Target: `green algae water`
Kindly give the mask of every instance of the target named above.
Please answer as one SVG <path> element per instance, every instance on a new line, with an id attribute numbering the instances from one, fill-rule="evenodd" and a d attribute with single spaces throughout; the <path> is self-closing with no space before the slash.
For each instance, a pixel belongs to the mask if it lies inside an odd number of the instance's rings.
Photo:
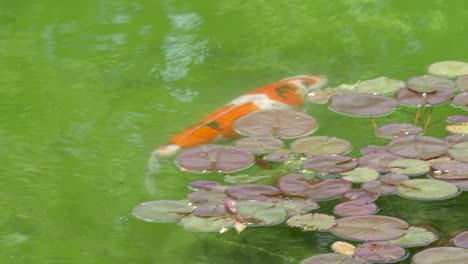
<path id="1" fill-rule="evenodd" d="M 70 2 L 49 0 L 14 1 L 0 0 L 0 239 L 0 263 L 297 263 L 311 255 L 330 252 L 330 244 L 338 239 L 329 232 L 304 232 L 285 226 L 249 228 L 238 235 L 232 230 L 224 234 L 189 232 L 174 223 L 147 223 L 132 217 L 131 208 L 144 201 L 165 199 L 178 200 L 191 192 L 186 186 L 190 181 L 201 179 L 222 181 L 222 176 L 181 173 L 171 161 L 164 162 L 158 175 L 147 175 L 147 162 L 151 151 L 194 122 L 238 96 L 259 86 L 294 75 L 315 73 L 327 76 L 331 86 L 372 78 L 383 75 L 402 80 L 426 73 L 427 65 L 440 60 L 468 60 L 468 11 L 463 0 L 388 1 L 380 0 L 314 0 L 274 1 L 256 0 L 107 0 Z M 380 214 L 399 217 L 413 224 L 432 224 L 445 238 L 452 232 L 468 229 L 467 215 L 468 197 L 466 192 L 455 198 L 436 202 L 410 201 L 394 196 L 379 200 Z M 306 111 L 321 123 L 317 135 L 334 135 L 352 142 L 354 149 L 351 155 L 357 156 L 360 148 L 369 144 L 383 144 L 374 137 L 370 120 L 345 118 L 319 106 L 306 106 Z M 447 105 L 434 108 L 434 125 L 428 135 L 445 136 L 443 116 L 457 113 L 456 109 Z M 411 121 L 414 117 L 406 112 L 377 119 L 379 124 L 395 121 Z M 331 211 L 335 202 L 321 204 L 323 212 Z"/>

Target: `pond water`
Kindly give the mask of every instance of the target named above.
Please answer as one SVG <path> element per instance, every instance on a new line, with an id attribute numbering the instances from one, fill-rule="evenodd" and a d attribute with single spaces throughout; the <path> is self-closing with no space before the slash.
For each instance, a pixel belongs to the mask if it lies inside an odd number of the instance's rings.
<path id="1" fill-rule="evenodd" d="M 468 60 L 467 10 L 462 0 L 387 1 L 383 0 L 315 0 L 268 1 L 264 0 L 108 0 L 67 2 L 54 0 L 4 1 L 0 2 L 0 163 L 0 247 L 0 263 L 296 263 L 309 256 L 330 251 L 330 244 L 338 238 L 327 232 L 304 232 L 284 226 L 249 228 L 239 235 L 232 231 L 223 234 L 190 232 L 173 223 L 146 223 L 131 216 L 132 207 L 144 201 L 162 199 L 182 200 L 189 191 L 186 183 L 199 178 L 222 181 L 221 175 L 196 175 L 181 173 L 171 161 L 164 162 L 158 175 L 147 175 L 147 163 L 150 152 L 189 125 L 234 98 L 256 87 L 293 75 L 319 73 L 327 76 L 332 86 L 384 75 L 402 80 L 425 73 L 428 64 L 442 60 Z M 456 198 L 439 202 L 417 202 L 391 197 L 382 202 L 381 214 L 401 217 L 411 224 L 432 223 L 444 236 L 455 231 L 468 229 L 467 215 L 468 197 L 466 192 Z M 337 115 L 325 107 L 308 106 L 306 111 L 322 123 L 317 135 L 331 135 L 352 141 L 355 150 L 350 155 L 358 155 L 359 148 L 368 144 L 382 144 L 373 134 L 371 122 L 366 119 L 352 119 Z M 380 125 L 393 120 L 412 120 L 414 116 L 404 112 L 377 119 Z M 434 121 L 457 111 L 446 105 L 434 110 Z M 430 135 L 444 136 L 445 121 L 431 127 Z M 323 212 L 331 211 L 335 202 L 322 204 Z"/>

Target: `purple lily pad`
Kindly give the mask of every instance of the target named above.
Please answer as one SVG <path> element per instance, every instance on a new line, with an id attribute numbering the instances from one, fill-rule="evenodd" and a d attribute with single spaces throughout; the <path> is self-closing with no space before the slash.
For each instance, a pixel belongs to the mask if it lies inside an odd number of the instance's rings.
<path id="1" fill-rule="evenodd" d="M 400 261 L 404 259 L 408 256 L 405 249 L 399 246 L 385 243 L 371 242 L 366 242 L 366 243 L 359 245 L 356 249 L 355 255 L 364 259 L 380 263 L 394 263 Z"/>
<path id="2" fill-rule="evenodd" d="M 322 254 L 310 257 L 300 262 L 300 264 L 333 264 L 337 263 L 342 264 L 366 264 L 370 263 L 365 260 L 356 257 L 335 253 L 329 253 L 327 254 Z"/>
<path id="3" fill-rule="evenodd" d="M 391 139 L 404 136 L 413 135 L 421 135 L 423 132 L 423 128 L 415 126 L 411 124 L 405 123 L 391 123 L 393 124 L 388 124 L 378 128 L 376 132 L 379 137 L 385 138 L 389 138 Z"/>
<path id="4" fill-rule="evenodd" d="M 468 163 L 458 162 L 450 162 L 446 163 L 432 163 L 431 166 L 433 170 L 430 172 L 430 176 L 438 179 L 449 180 L 461 180 L 468 179 Z"/>
<path id="5" fill-rule="evenodd" d="M 276 185 L 285 195 L 291 196 L 295 196 L 307 198 L 309 196 L 310 188 L 310 184 L 306 181 L 308 180 L 302 176 L 304 175 L 298 174 L 288 174 L 278 178 Z"/>
<path id="6" fill-rule="evenodd" d="M 407 88 L 404 88 L 397 91 L 396 96 L 397 100 L 403 104 L 420 106 L 421 105 L 436 105 L 444 103 L 450 100 L 453 96 L 453 91 L 447 89 L 441 88 L 437 88 L 434 92 L 428 93 L 419 93 L 411 90 Z"/>
<path id="7" fill-rule="evenodd" d="M 342 156 L 336 155 L 325 155 L 323 156 L 311 157 L 306 160 L 302 163 L 302 169 L 312 170 L 320 172 L 326 172 L 335 173 L 339 172 L 348 171 L 354 168 L 358 165 L 357 161 L 349 157 Z"/>
<path id="8" fill-rule="evenodd" d="M 433 92 L 438 88 L 443 88 L 451 90 L 454 90 L 455 86 L 454 82 L 450 80 L 443 78 L 435 76 L 429 75 L 425 75 L 423 76 L 413 77 L 407 80 L 406 84 L 407 88 L 411 89 L 413 91 L 420 93 L 429 93 Z"/>
<path id="9" fill-rule="evenodd" d="M 330 230 L 337 235 L 346 239 L 362 241 L 379 241 L 395 239 L 402 236 L 406 232 L 409 227 L 408 223 L 400 219 L 392 217 L 379 215 L 368 215 L 364 216 L 355 216 L 342 218 L 337 220 L 337 225 Z"/>
<path id="10" fill-rule="evenodd" d="M 194 190 L 210 190 L 214 187 L 216 186 L 220 186 L 221 185 L 217 182 L 211 181 L 198 180 L 200 181 L 193 181 L 189 183 L 189 187 Z"/>
<path id="11" fill-rule="evenodd" d="M 456 87 L 461 91 L 468 91 L 468 75 L 463 75 L 465 76 L 460 76 L 455 82 Z"/>
<path id="12" fill-rule="evenodd" d="M 453 145 L 459 143 L 468 141 L 468 135 L 464 135 L 459 134 L 455 135 L 450 135 L 444 138 L 444 139 L 449 145 Z"/>
<path id="13" fill-rule="evenodd" d="M 273 152 L 263 157 L 264 160 L 270 162 L 277 163 L 287 161 L 291 159 L 291 154 L 287 152 Z"/>
<path id="14" fill-rule="evenodd" d="M 356 190 L 351 190 L 344 194 L 343 197 L 348 200 L 357 203 L 371 203 L 377 200 L 378 198 L 380 196 L 363 190 L 358 189 Z"/>
<path id="15" fill-rule="evenodd" d="M 462 191 L 468 191 L 468 180 L 449 180 L 447 181 L 455 185 Z"/>
<path id="16" fill-rule="evenodd" d="M 365 94 L 357 93 L 351 93 L 347 94 L 343 94 L 334 96 L 330 99 L 330 108 L 336 112 L 355 116 L 368 117 L 373 117 L 385 115 L 389 114 L 395 110 L 399 106 L 398 102 L 390 98 L 383 96 Z"/>
<path id="17" fill-rule="evenodd" d="M 408 175 L 391 172 L 384 175 L 380 176 L 379 180 L 383 183 L 393 185 L 397 185 L 404 181 L 408 180 L 409 178 L 409 176 Z"/>
<path id="18" fill-rule="evenodd" d="M 247 137 L 245 138 L 239 139 L 235 144 L 235 146 L 244 148 L 245 149 L 253 153 L 254 154 L 263 154 L 272 152 L 277 151 L 285 147 L 284 143 L 279 139 L 272 137 Z"/>
<path id="19" fill-rule="evenodd" d="M 454 105 L 466 108 L 468 107 L 468 92 L 464 92 L 455 96 L 452 100 L 452 102 Z"/>
<path id="20" fill-rule="evenodd" d="M 334 137 L 322 136 L 314 136 L 312 137 L 306 137 L 298 139 L 291 143 L 290 147 L 292 151 L 299 154 L 303 154 L 309 156 L 334 155 L 342 154 L 348 152 L 351 148 L 351 143 L 345 140 Z"/>
<path id="21" fill-rule="evenodd" d="M 205 205 L 197 206 L 195 210 L 192 212 L 192 216 L 193 215 L 201 217 L 212 217 L 221 216 L 227 214 L 227 212 L 224 206 L 224 204 L 220 204 L 216 205 Z"/>
<path id="22" fill-rule="evenodd" d="M 443 155 L 447 153 L 448 148 L 444 141 L 440 139 L 434 137 L 418 136 L 406 136 L 404 137 L 396 138 L 387 144 L 387 150 L 391 153 L 403 157 L 410 158 L 421 159 L 425 160 L 435 158 Z"/>
<path id="23" fill-rule="evenodd" d="M 374 203 L 363 203 L 351 201 L 349 202 L 344 202 L 336 205 L 333 210 L 334 214 L 341 216 L 354 216 L 369 215 L 377 213 L 378 209 L 377 205 Z"/>
<path id="24" fill-rule="evenodd" d="M 203 146 L 195 147 L 187 149 L 176 157 L 176 162 L 182 171 L 198 172 L 200 173 L 217 171 L 225 173 L 237 171 L 245 169 L 253 165 L 255 162 L 254 156 L 248 151 L 233 147 L 224 147 L 217 145 L 205 145 Z"/>
<path id="25" fill-rule="evenodd" d="M 438 247 L 434 248 L 430 248 L 419 252 L 413 256 L 411 264 L 437 264 L 441 263 L 446 264 L 460 264 L 465 263 L 468 258 L 468 249 L 461 248 L 457 247 Z"/>
<path id="26" fill-rule="evenodd" d="M 383 154 L 377 153 L 379 154 L 370 154 L 363 156 L 358 159 L 359 165 L 375 169 L 381 173 L 385 173 L 390 171 L 389 167 L 388 166 L 389 163 L 395 160 L 401 159 L 401 157 L 388 153 L 381 153 Z"/>
<path id="27" fill-rule="evenodd" d="M 234 124 L 235 129 L 239 134 L 247 136 L 254 136 L 261 137 L 272 136 L 280 138 L 295 138 L 307 135 L 314 132 L 318 127 L 317 121 L 312 117 L 306 114 L 299 112 L 287 110 L 264 110 L 260 111 L 256 111 L 238 119 Z"/>
<path id="28" fill-rule="evenodd" d="M 264 201 L 268 199 L 273 196 L 277 196 L 281 194 L 281 190 L 275 187 L 266 185 L 254 184 L 240 184 L 242 185 L 233 186 L 227 189 L 226 192 L 229 196 L 235 199 L 242 200 L 253 200 Z"/>
<path id="29" fill-rule="evenodd" d="M 199 204 L 213 204 L 222 203 L 227 197 L 227 196 L 224 192 L 213 190 L 205 191 L 207 190 L 201 190 L 188 194 L 186 199 L 192 203 Z"/>
<path id="30" fill-rule="evenodd" d="M 341 179 L 327 179 L 329 180 L 324 180 L 317 183 L 311 186 L 311 191 L 308 197 L 315 201 L 322 201 L 335 199 L 340 197 L 351 189 L 351 183 L 345 180 Z"/>
<path id="31" fill-rule="evenodd" d="M 385 147 L 377 146 L 368 146 L 363 148 L 359 151 L 364 155 L 375 154 L 384 154 L 388 153 Z"/>
<path id="32" fill-rule="evenodd" d="M 451 115 L 453 116 L 448 116 L 447 120 L 450 124 L 451 123 L 457 124 L 464 123 L 468 122 L 468 115 Z"/>
<path id="33" fill-rule="evenodd" d="M 395 185 L 386 184 L 378 180 L 373 180 L 375 181 L 367 182 L 363 183 L 361 186 L 362 189 L 368 192 L 380 195 L 388 195 L 393 193 L 397 190 Z"/>
<path id="34" fill-rule="evenodd" d="M 457 235 L 453 238 L 453 242 L 455 246 L 462 248 L 468 249 L 468 231 L 465 231 Z"/>

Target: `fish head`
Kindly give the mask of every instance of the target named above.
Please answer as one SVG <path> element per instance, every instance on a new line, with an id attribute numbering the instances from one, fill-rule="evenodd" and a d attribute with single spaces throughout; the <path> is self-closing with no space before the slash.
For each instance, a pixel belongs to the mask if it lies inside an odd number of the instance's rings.
<path id="1" fill-rule="evenodd" d="M 292 84 L 299 88 L 298 92 L 302 94 L 302 95 L 306 95 L 309 91 L 324 88 L 328 82 L 328 80 L 325 76 L 321 75 L 298 75 L 300 76 L 295 76 L 284 79 L 281 81 L 287 81 L 287 82 Z"/>

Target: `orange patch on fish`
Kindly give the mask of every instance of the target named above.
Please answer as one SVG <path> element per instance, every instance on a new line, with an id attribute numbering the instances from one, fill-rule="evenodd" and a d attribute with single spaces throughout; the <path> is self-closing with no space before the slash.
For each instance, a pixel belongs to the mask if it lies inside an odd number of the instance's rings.
<path id="1" fill-rule="evenodd" d="M 190 147 L 214 141 L 221 136 L 227 138 L 233 137 L 237 135 L 233 127 L 235 120 L 251 112 L 259 110 L 259 108 L 252 102 L 247 102 L 239 105 L 228 104 L 202 119 L 193 126 L 185 130 L 178 135 L 170 139 L 170 142 L 181 147 Z"/>

